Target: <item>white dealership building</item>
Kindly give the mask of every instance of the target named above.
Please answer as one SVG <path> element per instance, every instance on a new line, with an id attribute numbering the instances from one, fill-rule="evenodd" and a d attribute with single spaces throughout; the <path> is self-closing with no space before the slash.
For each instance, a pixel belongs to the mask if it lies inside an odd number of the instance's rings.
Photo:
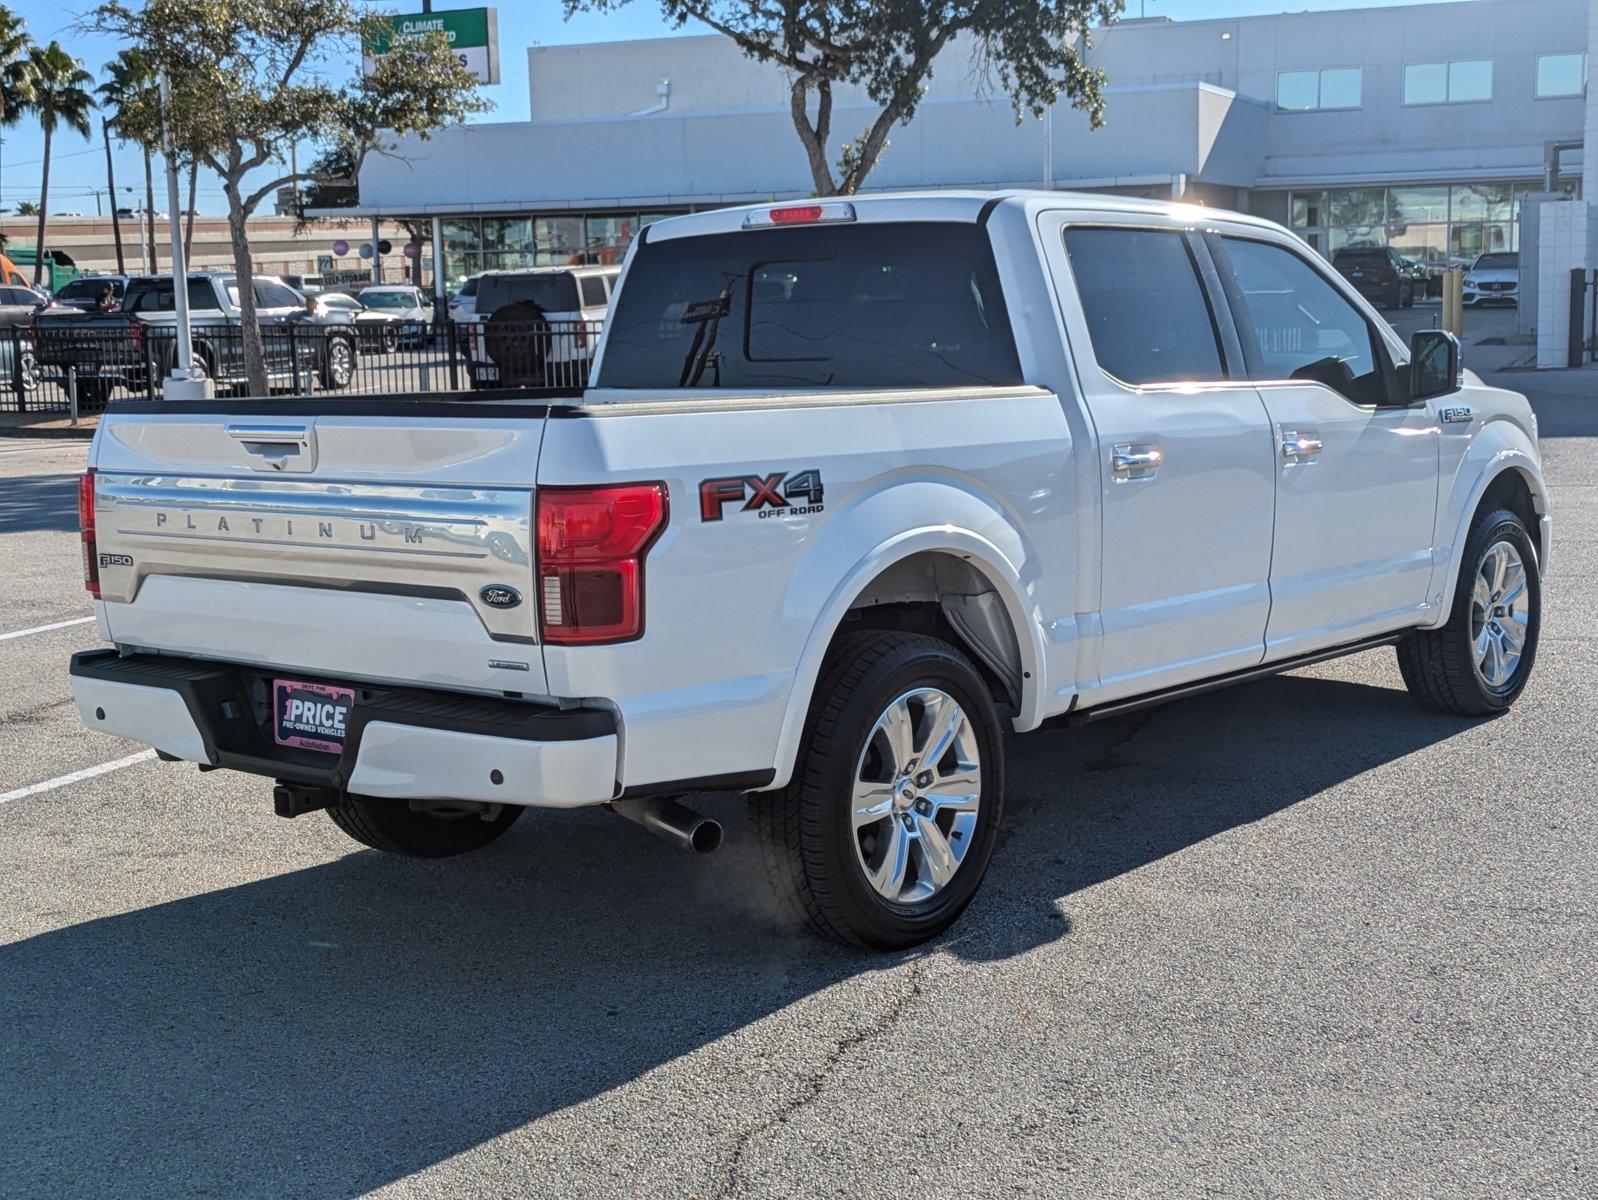
<path id="1" fill-rule="evenodd" d="M 1447 3 L 1195 21 L 1132 20 L 1092 33 L 1091 61 L 1107 73 L 1105 126 L 1095 132 L 1083 115 L 1061 105 L 1049 121 L 1017 121 L 1002 90 L 975 67 L 969 45 L 946 49 L 914 122 L 898 130 L 868 184 L 873 189 L 1042 186 L 1188 199 L 1255 212 L 1294 227 L 1325 254 L 1349 243 L 1385 243 L 1418 260 L 1463 262 L 1486 250 L 1520 250 L 1519 213 L 1528 196 L 1598 196 L 1598 122 L 1586 88 L 1589 41 L 1598 29 L 1598 0 L 1457 0 Z M 789 115 L 789 83 L 782 70 L 747 60 L 729 40 L 712 35 L 528 49 L 531 121 L 471 124 L 396 147 L 400 157 L 370 157 L 360 175 L 359 210 L 373 217 L 435 217 L 452 280 L 484 268 L 612 258 L 641 225 L 660 215 L 695 208 L 811 194 L 813 184 Z M 874 110 L 864 95 L 844 93 L 834 115 L 835 135 L 845 141 L 868 123 Z"/>

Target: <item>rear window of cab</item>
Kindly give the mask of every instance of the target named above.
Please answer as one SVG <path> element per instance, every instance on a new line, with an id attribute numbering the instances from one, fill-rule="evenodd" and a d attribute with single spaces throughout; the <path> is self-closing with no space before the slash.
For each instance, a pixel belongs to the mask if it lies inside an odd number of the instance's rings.
<path id="1" fill-rule="evenodd" d="M 863 388 L 1013 385 L 1023 380 L 986 230 L 971 222 L 897 222 L 782 227 L 647 241 L 636 249 L 624 286 L 614 299 L 597 386 L 615 388 Z"/>

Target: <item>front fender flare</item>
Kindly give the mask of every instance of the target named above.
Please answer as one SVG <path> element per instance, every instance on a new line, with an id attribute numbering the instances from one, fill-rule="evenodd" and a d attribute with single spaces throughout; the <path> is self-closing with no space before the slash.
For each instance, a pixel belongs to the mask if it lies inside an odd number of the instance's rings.
<path id="1" fill-rule="evenodd" d="M 1526 481 L 1538 513 L 1547 515 L 1548 500 L 1537 451 L 1528 434 L 1508 421 L 1492 421 L 1477 434 L 1461 462 L 1438 515 L 1438 531 L 1451 531 L 1451 539 L 1439 544 L 1431 591 L 1439 599 L 1431 619 L 1422 627 L 1435 628 L 1446 623 L 1453 606 L 1460 575 L 1460 560 L 1472 521 L 1486 491 L 1507 471 L 1518 471 Z M 1542 570 L 1546 570 L 1547 547 L 1541 539 L 1542 530 L 1528 530 L 1538 547 Z"/>

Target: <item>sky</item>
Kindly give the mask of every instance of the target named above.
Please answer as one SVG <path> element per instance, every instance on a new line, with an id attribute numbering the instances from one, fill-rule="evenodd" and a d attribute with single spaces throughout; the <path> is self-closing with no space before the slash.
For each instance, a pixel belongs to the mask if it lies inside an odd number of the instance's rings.
<path id="1" fill-rule="evenodd" d="M 507 121 L 528 119 L 526 46 L 630 39 L 708 32 L 691 25 L 678 32 L 663 20 L 655 0 L 635 0 L 620 10 L 602 15 L 585 14 L 564 21 L 560 0 L 500 0 L 497 5 L 502 83 L 483 89 L 496 108 L 481 119 Z M 94 140 L 86 142 L 73 132 L 57 132 L 52 153 L 50 213 L 97 213 L 94 189 L 100 189 L 99 206 L 107 206 L 105 157 L 96 120 Z M 57 40 L 99 78 L 105 63 L 122 47 L 113 39 L 81 35 L 75 26 L 95 5 L 89 0 L 4 0 L 14 13 L 23 18 L 36 41 Z M 1431 0 L 1127 0 L 1126 14 L 1187 20 L 1272 13 L 1377 7 Z M 12 213 L 19 202 L 38 199 L 43 138 L 26 116 L 15 127 L 0 132 L 0 206 Z M 123 207 L 138 201 L 123 189 L 134 184 L 142 197 L 142 157 L 130 147 L 114 150 L 114 170 Z M 196 207 L 201 214 L 223 214 L 226 206 L 217 179 L 202 172 Z M 420 0 L 385 0 L 372 6 L 393 11 L 420 12 Z M 435 0 L 434 10 L 479 7 L 483 0 Z M 157 208 L 165 209 L 164 184 L 157 160 Z M 302 157 L 315 152 L 313 147 L 302 147 Z"/>

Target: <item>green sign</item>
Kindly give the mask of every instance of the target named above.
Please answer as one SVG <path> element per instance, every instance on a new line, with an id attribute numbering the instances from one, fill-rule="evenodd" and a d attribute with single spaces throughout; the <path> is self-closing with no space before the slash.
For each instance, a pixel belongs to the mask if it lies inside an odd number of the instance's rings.
<path id="1" fill-rule="evenodd" d="M 410 14 L 397 14 L 386 19 L 375 32 L 366 38 L 363 47 L 364 68 L 370 74 L 379 58 L 431 34 L 443 34 L 462 65 L 474 74 L 481 83 L 496 84 L 500 81 L 497 30 L 497 10 L 491 7 Z"/>

